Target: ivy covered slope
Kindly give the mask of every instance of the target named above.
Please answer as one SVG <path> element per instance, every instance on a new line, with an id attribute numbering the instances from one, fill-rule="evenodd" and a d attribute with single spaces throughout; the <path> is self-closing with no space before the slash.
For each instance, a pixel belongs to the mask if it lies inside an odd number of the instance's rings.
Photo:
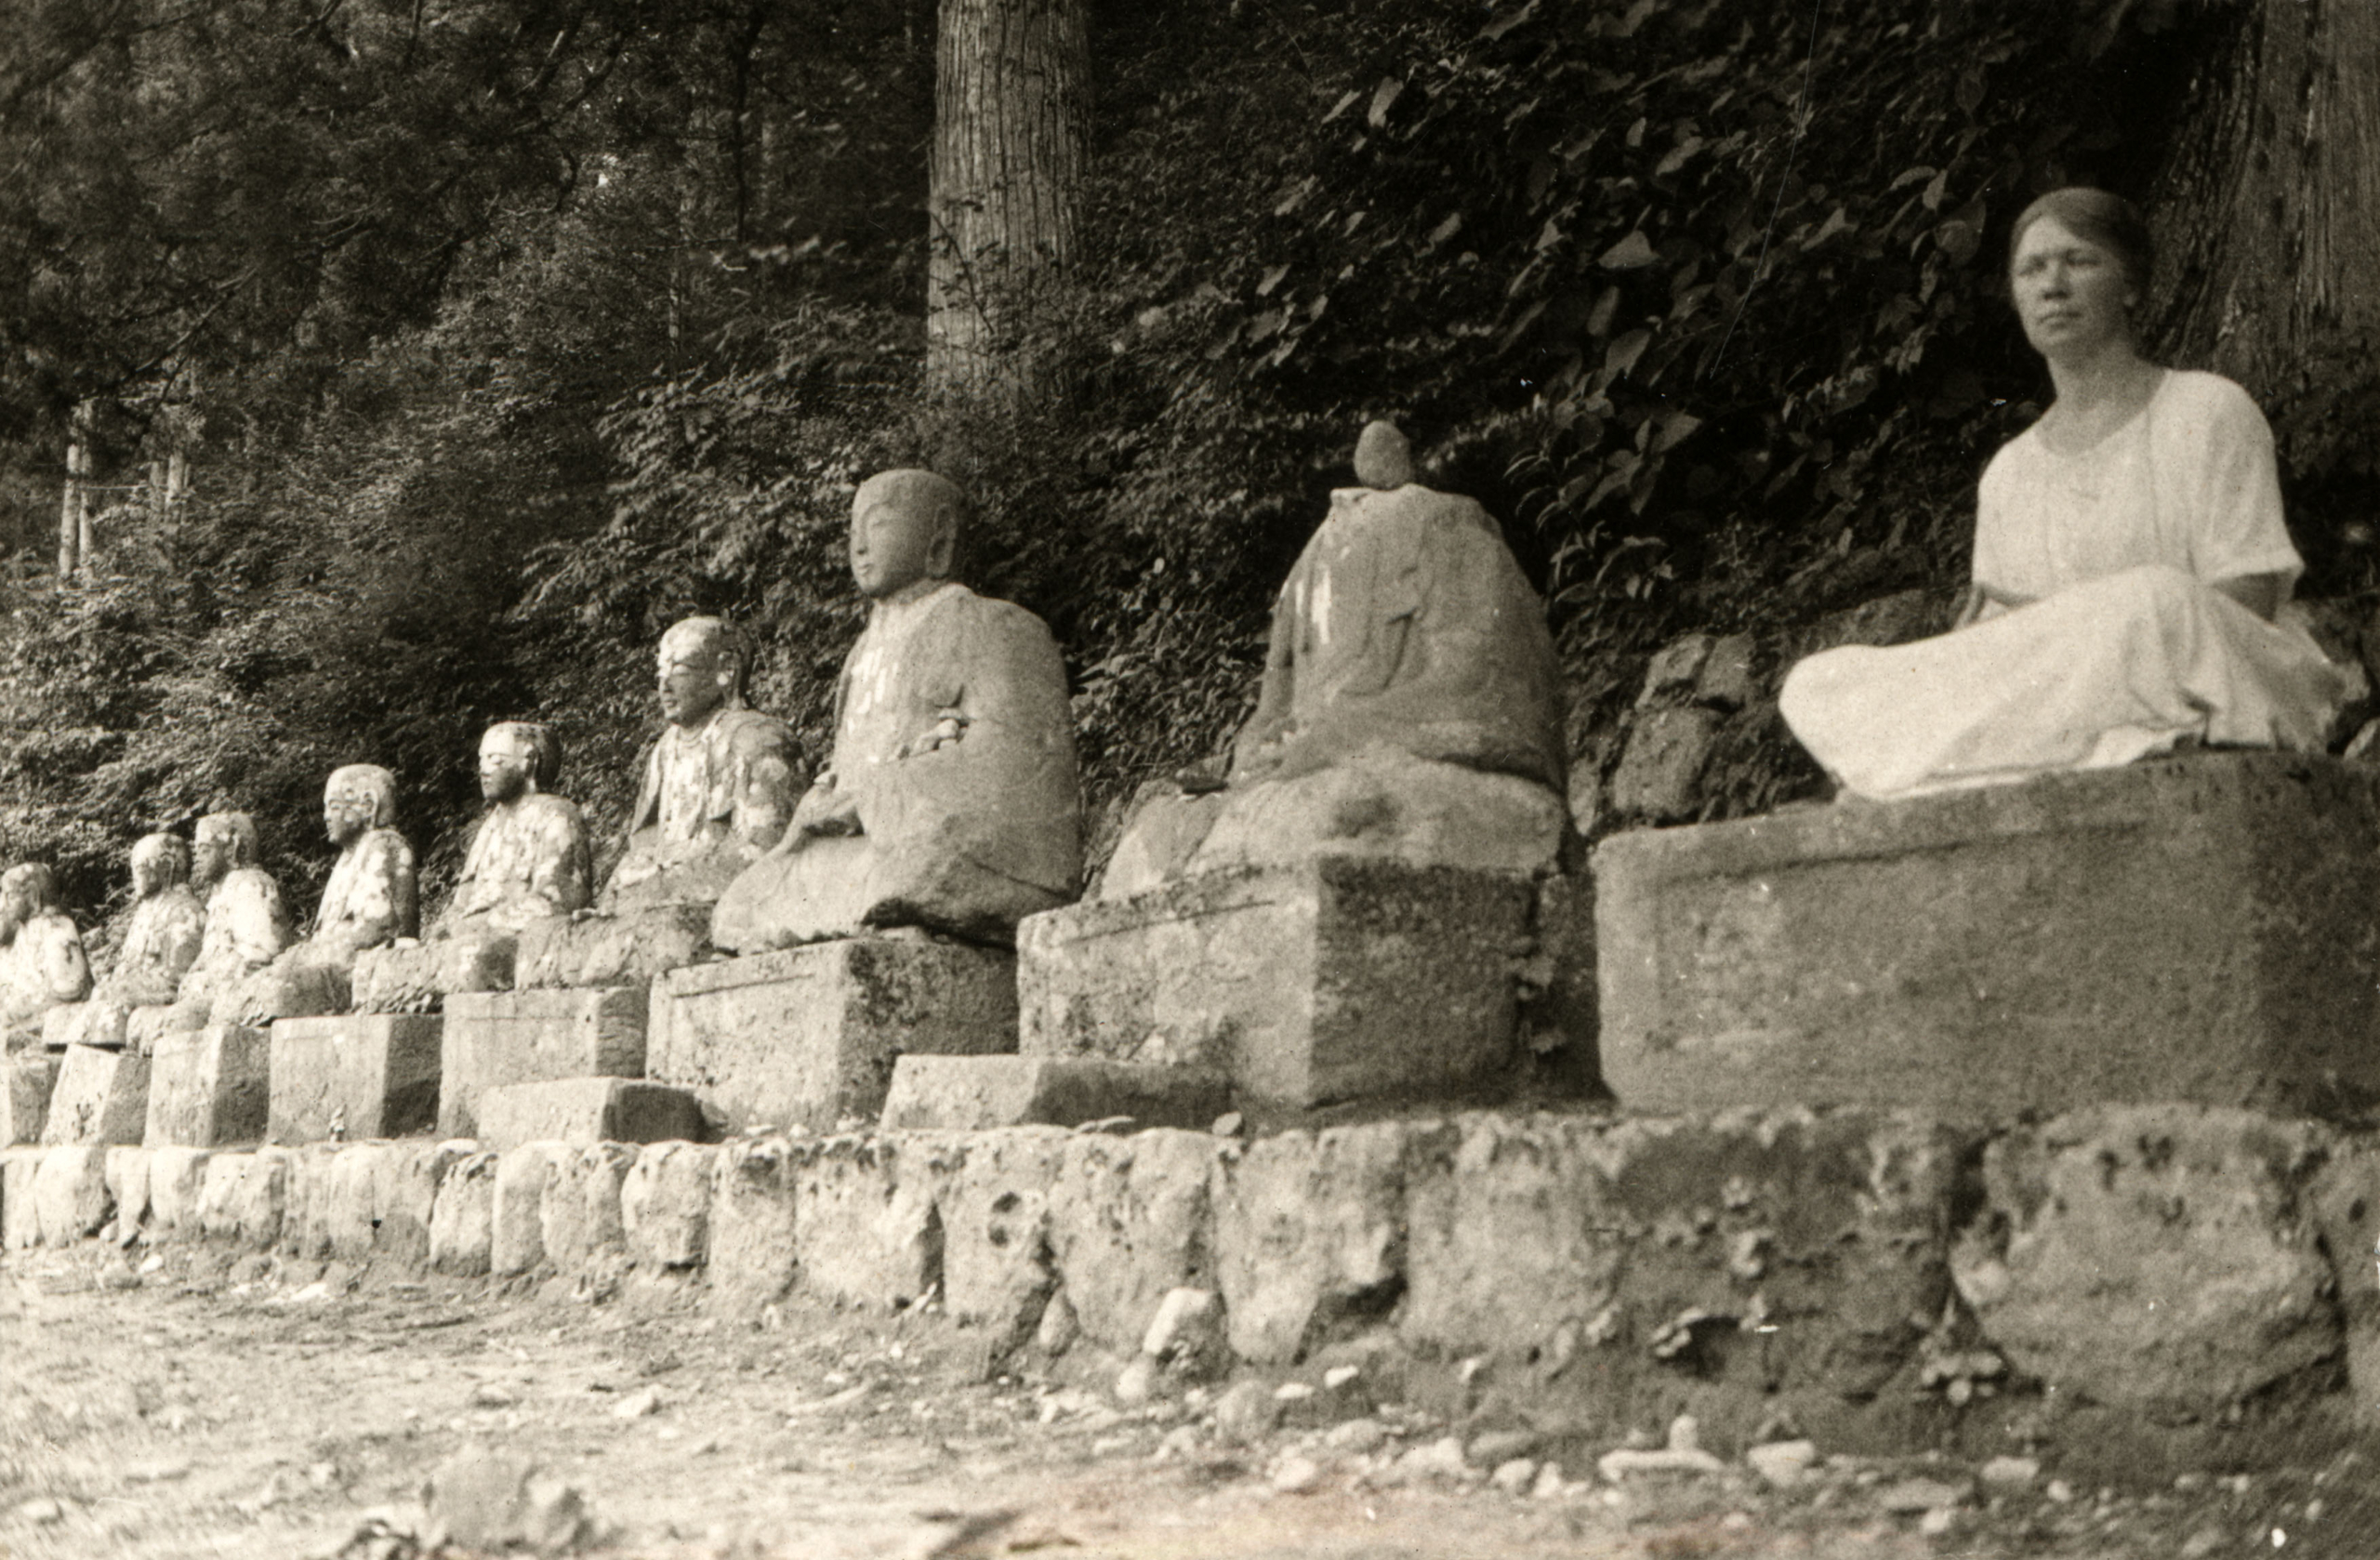
<path id="1" fill-rule="evenodd" d="M 460 157 L 470 176 L 390 213 L 387 262 L 435 251 L 401 289 L 364 285 L 327 262 L 307 284 L 324 305 L 254 320 L 179 378 L 142 380 L 130 345 L 103 387 L 53 368 L 47 392 L 17 385 L 7 502 L 59 459 L 38 408 L 107 390 L 119 463 L 152 454 L 166 405 L 195 440 L 195 497 L 170 512 L 114 510 L 88 580 L 60 588 L 20 575 L 0 703 L 7 852 L 60 860 L 85 906 L 117 883 L 130 838 L 218 804 L 254 807 L 284 865 L 320 872 L 314 788 L 333 762 L 371 758 L 398 769 L 434 876 L 453 870 L 474 804 L 467 757 L 485 720 L 534 712 L 562 725 L 572 794 L 615 820 L 652 722 L 650 647 L 668 620 L 694 609 L 734 613 L 762 645 L 755 694 L 823 757 L 833 674 L 860 621 L 841 568 L 851 484 L 884 464 L 931 461 L 965 479 L 981 507 L 965 573 L 1048 617 L 1068 652 L 1091 799 L 1108 816 L 1138 782 L 1213 749 L 1247 708 L 1270 594 L 1321 513 L 1367 416 L 1399 419 L 1442 484 L 1486 501 L 1549 601 L 1572 684 L 1574 742 L 1595 754 L 1659 642 L 1686 629 L 1772 630 L 1901 588 L 1948 589 L 1963 573 L 1975 477 L 2046 388 L 2007 313 L 1998 271 L 2009 218 L 2038 189 L 2082 179 L 2159 197 L 2187 223 L 2192 170 L 2174 163 L 2194 76 L 2235 57 L 2259 7 L 1984 0 L 1593 0 L 1328 6 L 1247 0 L 1092 7 L 1096 107 L 1083 261 L 1070 300 L 1038 324 L 1059 394 L 993 410 L 931 403 L 923 381 L 924 183 L 932 72 L 932 5 L 633 7 L 459 0 L 444 14 L 484 29 L 472 90 L 518 112 L 471 122 L 512 155 L 472 162 L 434 121 L 368 106 L 317 116 L 298 184 L 337 208 L 345 142 Z M 2346 338 L 2256 390 L 2281 426 L 2315 589 L 2346 594 L 2368 583 L 2354 528 L 2372 479 L 2373 356 Z M 452 89 L 466 65 L 397 32 L 337 37 L 393 106 Z M 1806 778 L 1776 744 L 1741 756 L 1716 806 L 1765 806 Z"/>

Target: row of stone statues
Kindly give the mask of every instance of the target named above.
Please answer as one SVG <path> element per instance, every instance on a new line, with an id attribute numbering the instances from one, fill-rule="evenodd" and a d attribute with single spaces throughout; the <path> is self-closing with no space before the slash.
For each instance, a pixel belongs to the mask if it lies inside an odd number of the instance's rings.
<path id="1" fill-rule="evenodd" d="M 0 879 L 6 1019 L 14 1050 L 57 1004 L 83 1003 L 65 1040 L 143 1049 L 157 1031 L 347 1011 L 424 1011 L 455 992 L 641 983 L 715 953 L 743 955 L 902 926 L 993 945 L 1012 940 L 1020 919 L 1075 899 L 1083 867 L 1081 812 L 1070 709 L 1059 650 L 1038 616 L 950 580 L 964 496 L 932 472 L 897 469 L 867 481 L 854 500 L 849 562 L 872 612 L 838 682 L 830 760 L 806 786 L 790 730 L 747 703 L 747 646 L 723 620 L 694 617 L 670 628 L 658 647 L 657 688 L 666 727 L 649 753 L 619 861 L 599 894 L 581 809 L 558 794 L 561 747 L 549 727 L 512 721 L 487 730 L 478 758 L 485 810 L 451 901 L 424 935 L 417 924 L 415 855 L 396 826 L 395 777 L 377 765 L 340 768 L 324 788 L 324 827 L 339 853 L 309 932 L 297 939 L 245 813 L 203 817 L 190 843 L 152 834 L 132 853 L 137 897 L 114 968 L 97 988 L 46 867 L 23 865 Z M 1188 875 L 1326 850 L 1535 872 L 1551 871 L 1564 829 L 1563 747 L 1552 649 L 1540 604 L 1478 505 L 1415 484 L 1401 435 L 1375 423 L 1358 449 L 1359 487 L 1342 491 L 1279 596 L 1261 696 L 1225 770 L 1144 787 L 1099 892 L 1118 899 Z"/>

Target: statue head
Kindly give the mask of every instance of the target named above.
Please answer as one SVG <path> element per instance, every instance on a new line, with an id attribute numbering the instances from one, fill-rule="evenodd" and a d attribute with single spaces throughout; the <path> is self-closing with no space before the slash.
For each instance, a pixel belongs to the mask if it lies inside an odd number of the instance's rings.
<path id="1" fill-rule="evenodd" d="M 54 877 L 49 866 L 40 863 L 23 863 L 11 867 L 0 875 L 0 914 L 12 925 L 20 925 L 36 913 L 58 908 L 58 898 Z"/>
<path id="2" fill-rule="evenodd" d="M 370 828 L 393 825 L 395 818 L 395 778 L 390 771 L 377 765 L 353 764 L 336 770 L 326 782 L 324 804 L 324 826 L 332 843 L 345 849 Z"/>
<path id="3" fill-rule="evenodd" d="M 143 837 L 134 845 L 129 861 L 137 899 L 151 899 L 187 880 L 191 872 L 191 849 L 176 835 L 156 832 Z"/>
<path id="4" fill-rule="evenodd" d="M 719 708 L 742 707 L 750 654 L 740 633 L 721 618 L 697 615 L 677 622 L 662 637 L 657 654 L 658 693 L 666 719 L 680 727 L 698 723 Z"/>
<path id="5" fill-rule="evenodd" d="M 953 563 L 964 496 L 958 486 L 933 472 L 912 468 L 880 472 L 861 485 L 853 500 L 850 549 L 851 567 L 861 592 L 870 599 L 882 599 L 921 580 L 947 577 Z"/>
<path id="6" fill-rule="evenodd" d="M 479 751 L 479 774 L 483 799 L 492 803 L 508 803 L 529 794 L 550 789 L 558 779 L 561 760 L 560 744 L 549 726 L 533 722 L 510 721 L 494 724 L 483 734 Z"/>
<path id="7" fill-rule="evenodd" d="M 197 887 L 209 890 L 233 870 L 255 866 L 258 859 L 258 831 L 252 817 L 245 813 L 230 812 L 207 814 L 199 820 L 193 831 L 192 878 Z"/>
<path id="8" fill-rule="evenodd" d="M 1386 491 L 1406 485 L 1415 480 L 1409 446 L 1405 435 L 1392 421 L 1375 420 L 1367 424 L 1360 433 L 1354 461 L 1357 480 L 1368 487 Z"/>

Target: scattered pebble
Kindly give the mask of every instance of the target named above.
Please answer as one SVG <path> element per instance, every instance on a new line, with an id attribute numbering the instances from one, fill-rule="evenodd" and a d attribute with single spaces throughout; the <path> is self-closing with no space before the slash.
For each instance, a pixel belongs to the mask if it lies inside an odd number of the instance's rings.
<path id="1" fill-rule="evenodd" d="M 1882 1490 L 1877 1500 L 1883 1510 L 1897 1514 L 1910 1514 L 1956 1506 L 1964 1497 L 1967 1491 L 1938 1480 L 1914 1477 L 1897 1482 Z"/>
<path id="2" fill-rule="evenodd" d="M 22 1503 L 17 1508 L 17 1514 L 22 1519 L 36 1525 L 50 1525 L 61 1521 L 66 1514 L 61 1502 L 54 1499 L 45 1497 L 33 1499 Z"/>
<path id="3" fill-rule="evenodd" d="M 1361 1374 L 1361 1368 L 1352 1365 L 1342 1365 L 1329 1368 L 1323 1376 L 1323 1386 L 1326 1391 L 1337 1392 L 1357 1380 Z"/>
<path id="4" fill-rule="evenodd" d="M 1248 1380 L 1234 1384 L 1218 1398 L 1214 1410 L 1217 1435 L 1229 1442 L 1250 1443 L 1270 1433 L 1281 1419 L 1282 1407 L 1262 1381 Z"/>
<path id="5" fill-rule="evenodd" d="M 1324 1443 L 1332 1449 L 1360 1455 L 1377 1450 L 1388 1439 L 1388 1430 L 1377 1419 L 1361 1418 L 1344 1421 L 1331 1428 L 1324 1436 Z"/>
<path id="6" fill-rule="evenodd" d="M 1288 1495 L 1310 1493 L 1319 1486 L 1322 1476 L 1321 1467 L 1310 1458 L 1292 1456 L 1286 1459 L 1276 1467 L 1269 1483 L 1275 1493 Z"/>
<path id="7" fill-rule="evenodd" d="M 1384 1483 L 1408 1483 L 1431 1478 L 1463 1479 L 1473 1472 L 1464 1457 L 1461 1443 L 1450 1435 L 1407 1449 L 1385 1472 Z"/>
<path id="8" fill-rule="evenodd" d="M 624 1397 L 610 1409 L 612 1417 L 623 1421 L 632 1421 L 650 1416 L 657 1412 L 662 1404 L 660 1394 L 654 1388 L 645 1388 Z"/>
<path id="9" fill-rule="evenodd" d="M 1527 1457 L 1516 1457 L 1496 1464 L 1489 1482 L 1495 1487 L 1515 1496 L 1525 1494 L 1533 1484 L 1537 1475 L 1538 1464 Z"/>
<path id="10" fill-rule="evenodd" d="M 2027 1488 L 2037 1481 L 2040 1472 L 2040 1464 L 2037 1459 L 2028 1457 L 2000 1456 L 1988 1461 L 1980 1469 L 1980 1477 L 1986 1485 L 2005 1488 Z"/>
<path id="11" fill-rule="evenodd" d="M 469 1402 L 474 1407 L 498 1408 L 515 1406 L 519 1401 L 518 1395 L 503 1384 L 493 1382 L 482 1382 L 474 1387 L 469 1396 Z"/>
<path id="12" fill-rule="evenodd" d="M 1938 1537 L 1950 1533 L 1957 1522 L 1957 1513 L 1953 1507 L 1943 1506 L 1927 1509 L 1919 1521 L 1919 1532 L 1929 1537 Z"/>
<path id="13" fill-rule="evenodd" d="M 2060 1505 L 2070 1503 L 2076 1497 L 2071 1486 L 2062 1479 L 2053 1479 L 2046 1487 L 2045 1494 L 2050 1501 Z"/>
<path id="14" fill-rule="evenodd" d="M 1745 1451 L 1745 1460 L 1767 1485 L 1779 1488 L 1790 1487 L 1805 1480 L 1818 1455 L 1815 1444 L 1806 1438 L 1755 1445 Z"/>
<path id="15" fill-rule="evenodd" d="M 1542 1437 L 1535 1432 L 1523 1430 L 1484 1432 L 1473 1439 L 1468 1448 L 1468 1460 L 1474 1464 L 1488 1468 L 1497 1468 L 1514 1460 L 1529 1456 L 1538 1448 Z"/>
<path id="16" fill-rule="evenodd" d="M 1567 1487 L 1562 1468 L 1557 1462 L 1547 1461 L 1539 1467 L 1530 1493 L 1532 1499 L 1541 1501 L 1558 1500 L 1564 1496 Z"/>

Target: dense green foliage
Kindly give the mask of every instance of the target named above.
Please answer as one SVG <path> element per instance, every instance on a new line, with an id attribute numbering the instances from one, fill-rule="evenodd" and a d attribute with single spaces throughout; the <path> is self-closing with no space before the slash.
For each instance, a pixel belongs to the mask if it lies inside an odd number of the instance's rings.
<path id="1" fill-rule="evenodd" d="M 1896 587 L 1956 577 L 1978 467 L 2043 388 L 2005 312 L 1997 264 L 2007 219 L 2034 190 L 2078 178 L 2150 189 L 2178 70 L 2238 24 L 2237 9 L 2016 0 L 1547 0 L 1095 4 L 1097 110 L 1085 263 L 1073 306 L 1043 327 L 1067 392 L 1029 408 L 933 405 L 921 382 L 931 6 L 531 0 L 200 7 L 46 2 L 1 88 L 7 206 L 38 218 L 0 246 L 0 321 L 25 348 L 0 367 L 0 428 L 17 453 L 0 504 L 53 503 L 66 407 L 99 398 L 114 471 L 185 441 L 199 475 L 186 504 L 112 510 L 88 579 L 45 582 L 43 515 L 24 512 L 0 702 L 7 852 L 56 858 L 84 905 L 114 886 L 131 836 L 222 804 L 257 810 L 278 862 L 321 865 L 312 789 L 337 761 L 391 763 L 434 874 L 452 869 L 473 800 L 467 756 L 485 721 L 534 712 L 562 726 L 571 793 L 615 820 L 651 723 L 651 644 L 683 612 L 731 612 L 762 644 L 755 693 L 820 753 L 834 672 L 859 620 L 840 563 L 851 484 L 883 464 L 932 461 L 965 478 L 980 506 L 965 574 L 1043 614 L 1067 648 L 1093 801 L 1216 747 L 1246 707 L 1271 591 L 1324 507 L 1366 416 L 1399 418 L 1438 483 L 1486 500 L 1550 599 L 1583 733 L 1615 704 L 1662 635 L 1796 620 Z M 2369 477 L 2370 359 L 2345 358 L 2286 388 L 2288 449 L 2308 484 Z"/>

